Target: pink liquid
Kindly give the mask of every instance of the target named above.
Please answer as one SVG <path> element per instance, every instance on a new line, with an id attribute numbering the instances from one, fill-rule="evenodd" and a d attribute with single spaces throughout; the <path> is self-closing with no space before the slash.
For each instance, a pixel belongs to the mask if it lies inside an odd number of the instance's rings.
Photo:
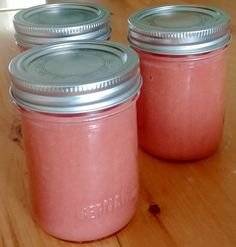
<path id="1" fill-rule="evenodd" d="M 26 51 L 32 48 L 21 47 L 23 46 L 18 45 L 19 51 L 22 52 Z"/>
<path id="2" fill-rule="evenodd" d="M 160 55 L 139 51 L 143 81 L 143 85 L 138 103 L 138 120 L 139 142 L 142 148 L 154 155 L 167 159 L 184 160 L 197 159 L 205 157 L 209 155 L 216 150 L 221 138 L 224 119 L 224 83 L 226 52 L 226 48 L 220 50 L 204 54 L 183 56 L 174 56 Z"/>
<path id="3" fill-rule="evenodd" d="M 137 205 L 138 189 L 137 150 L 136 105 L 136 99 L 98 113 L 68 116 L 62 115 L 44 114 L 21 109 L 22 121 L 26 155 L 29 169 L 33 208 L 36 219 L 45 231 L 59 238 L 72 241 L 90 241 L 108 236 L 124 227 L 130 220 L 134 214 Z"/>

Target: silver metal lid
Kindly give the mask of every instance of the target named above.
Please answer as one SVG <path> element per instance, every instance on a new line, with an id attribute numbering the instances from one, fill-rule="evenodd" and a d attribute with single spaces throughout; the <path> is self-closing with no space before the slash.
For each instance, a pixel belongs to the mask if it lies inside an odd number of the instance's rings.
<path id="1" fill-rule="evenodd" d="M 60 42 L 97 39 L 95 40 L 104 40 L 109 38 L 111 33 L 111 28 L 109 22 L 110 15 L 107 9 L 99 5 L 91 3 L 59 3 L 55 4 L 47 4 L 31 7 L 20 11 L 14 16 L 13 21 L 16 33 L 15 32 L 15 37 L 19 45 L 29 48 L 30 47 L 45 44 L 56 42 Z"/>
<path id="2" fill-rule="evenodd" d="M 138 57 L 134 51 L 127 46 L 112 42 L 106 41 L 83 41 L 78 42 L 72 42 L 34 48 L 20 54 L 13 59 L 9 65 L 9 69 L 11 80 L 11 85 L 10 92 L 15 102 L 22 107 L 27 109 L 42 112 L 65 114 L 90 112 L 108 108 L 129 100 L 138 93 L 141 85 L 141 80 Z"/>
<path id="3" fill-rule="evenodd" d="M 129 30 L 128 38 L 131 45 L 142 50 L 160 54 L 180 55 L 202 53 L 215 50 L 225 46 L 230 42 L 230 18 L 228 14 L 222 10 L 216 8 L 200 5 L 174 5 L 172 6 L 165 6 L 147 9 L 133 14 L 128 20 Z"/>

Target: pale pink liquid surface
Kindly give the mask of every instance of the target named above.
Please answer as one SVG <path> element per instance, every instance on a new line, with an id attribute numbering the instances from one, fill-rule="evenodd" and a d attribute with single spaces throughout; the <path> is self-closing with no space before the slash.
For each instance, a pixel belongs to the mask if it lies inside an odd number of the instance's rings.
<path id="1" fill-rule="evenodd" d="M 20 52 L 23 52 L 29 50 L 30 48 L 23 47 L 19 45 L 17 45 L 19 49 Z"/>
<path id="2" fill-rule="evenodd" d="M 26 155 L 30 174 L 30 185 L 34 212 L 36 219 L 45 231 L 59 238 L 72 241 L 90 241 L 108 236 L 124 227 L 130 220 L 134 214 L 137 205 L 138 189 L 137 150 L 136 99 L 102 112 L 94 114 L 63 116 L 48 114 L 43 114 L 31 111 L 21 110 L 22 121 Z"/>
<path id="3" fill-rule="evenodd" d="M 173 56 L 157 55 L 145 52 L 138 51 L 141 61 L 141 71 L 143 79 L 143 85 L 138 103 L 138 120 L 139 142 L 141 147 L 152 154 L 167 159 L 186 160 L 203 158 L 215 151 L 220 141 L 222 133 L 224 118 L 224 83 L 226 52 L 226 48 L 220 50 L 204 54 L 184 56 Z"/>

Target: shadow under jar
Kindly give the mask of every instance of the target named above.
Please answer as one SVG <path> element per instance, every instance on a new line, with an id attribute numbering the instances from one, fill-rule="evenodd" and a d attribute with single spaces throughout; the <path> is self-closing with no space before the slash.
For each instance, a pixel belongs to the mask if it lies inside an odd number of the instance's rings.
<path id="1" fill-rule="evenodd" d="M 45 44 L 67 42 L 73 41 L 96 40 L 109 40 L 111 33 L 111 27 L 109 22 L 110 14 L 107 9 L 99 5 L 92 3 L 58 3 L 54 4 L 47 4 L 35 6 L 22 10 L 15 14 L 13 21 L 15 32 L 15 38 L 22 51 L 37 46 Z"/>
<path id="2" fill-rule="evenodd" d="M 138 56 L 131 48 L 115 43 L 105 42 L 74 42 L 36 48 L 20 54 L 10 62 L 9 69 L 12 83 L 10 90 L 13 100 L 20 112 L 22 123 L 26 157 L 28 165 L 33 208 L 36 219 L 45 231 L 52 235 L 62 239 L 81 242 L 99 239 L 111 235 L 125 226 L 133 216 L 137 205 L 138 191 L 137 140 L 136 102 L 141 84 L 141 79 L 139 71 Z"/>
<path id="3" fill-rule="evenodd" d="M 143 78 L 143 85 L 137 105 L 138 109 L 138 130 L 140 146 L 149 153 L 162 158 L 177 160 L 192 160 L 206 157 L 215 151 L 221 139 L 224 120 L 224 80 L 225 74 L 226 52 L 230 39 L 230 17 L 223 11 L 216 8 L 198 5 L 177 5 L 175 6 L 166 6 L 148 9 L 133 14 L 129 19 L 129 32 L 128 37 L 130 44 L 137 52 L 140 58 L 141 73 Z"/>

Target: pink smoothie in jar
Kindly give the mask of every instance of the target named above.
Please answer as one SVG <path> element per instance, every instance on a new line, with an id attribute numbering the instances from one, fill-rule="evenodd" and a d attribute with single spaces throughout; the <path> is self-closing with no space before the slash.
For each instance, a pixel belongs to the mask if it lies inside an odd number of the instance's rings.
<path id="1" fill-rule="evenodd" d="M 47 46 L 42 46 L 22 53 L 12 60 L 9 67 L 12 82 L 10 91 L 14 101 L 21 114 L 26 157 L 28 165 L 32 202 L 35 218 L 45 231 L 52 235 L 65 240 L 81 242 L 95 240 L 111 235 L 125 226 L 133 216 L 137 207 L 138 189 L 137 144 L 136 102 L 141 84 L 138 62 L 138 57 L 132 49 L 123 45 L 106 41 L 101 42 L 76 42 Z"/>
<path id="2" fill-rule="evenodd" d="M 230 40 L 229 27 L 230 18 L 224 11 L 211 7 L 195 5 L 178 5 L 174 6 L 166 6 L 148 9 L 136 13 L 129 18 L 129 39 L 131 46 L 135 48 L 140 58 L 141 73 L 144 82 L 138 102 L 138 130 L 140 147 L 153 155 L 167 159 L 182 160 L 188 160 L 204 158 L 213 153 L 217 148 L 221 139 L 224 120 L 224 83 L 227 46 Z"/>
<path id="3" fill-rule="evenodd" d="M 111 33 L 111 27 L 109 22 L 110 14 L 108 10 L 102 6 L 94 3 L 58 3 L 54 4 L 46 4 L 34 6 L 17 12 L 13 19 L 13 22 L 15 30 L 15 38 L 21 51 L 23 51 L 33 47 L 46 44 L 75 41 L 96 40 L 109 40 Z"/>

